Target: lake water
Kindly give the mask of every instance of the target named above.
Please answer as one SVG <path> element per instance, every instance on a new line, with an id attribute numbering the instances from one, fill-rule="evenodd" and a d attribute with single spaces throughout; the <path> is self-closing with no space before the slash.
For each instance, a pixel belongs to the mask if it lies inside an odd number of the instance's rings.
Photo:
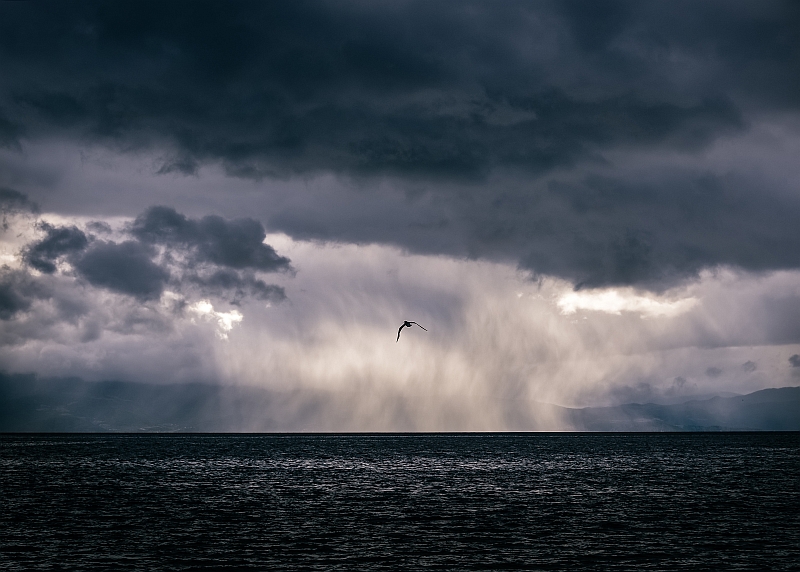
<path id="1" fill-rule="evenodd" d="M 181 570 L 192 569 L 359 570 L 400 569 L 647 570 L 800 570 L 800 433 L 683 433 L 671 434 L 260 435 L 0 435 L 0 570 Z"/>

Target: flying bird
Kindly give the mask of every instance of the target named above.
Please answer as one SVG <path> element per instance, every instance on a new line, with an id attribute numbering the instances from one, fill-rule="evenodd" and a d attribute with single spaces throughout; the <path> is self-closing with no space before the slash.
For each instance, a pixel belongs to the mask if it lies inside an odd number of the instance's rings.
<path id="1" fill-rule="evenodd" d="M 409 329 L 412 325 L 416 325 L 426 331 L 428 330 L 417 323 L 413 321 L 404 321 L 404 322 L 400 327 L 398 330 L 397 339 L 396 341 L 399 341 L 400 334 L 403 328 L 405 327 L 409 327 Z"/>

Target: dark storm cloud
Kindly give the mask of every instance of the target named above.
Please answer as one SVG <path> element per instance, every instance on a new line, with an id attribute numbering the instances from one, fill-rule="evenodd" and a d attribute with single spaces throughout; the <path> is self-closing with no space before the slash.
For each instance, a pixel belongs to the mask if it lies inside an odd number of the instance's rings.
<path id="1" fill-rule="evenodd" d="M 230 303 L 238 305 L 242 299 L 249 296 L 261 300 L 280 302 L 286 298 L 285 290 L 278 286 L 268 284 L 250 274 L 244 274 L 228 269 L 220 269 L 207 276 L 192 275 L 184 279 L 199 287 L 202 293 L 227 298 Z"/>
<path id="2" fill-rule="evenodd" d="M 670 84 L 670 70 L 652 61 L 652 51 L 684 50 L 698 59 L 721 55 L 714 48 L 738 45 L 728 28 L 750 36 L 751 50 L 737 46 L 735 64 L 755 66 L 763 57 L 781 58 L 790 66 L 797 12 L 777 5 L 772 15 L 750 23 L 752 9 L 725 10 L 727 27 L 717 24 L 718 14 L 684 5 L 707 25 L 707 44 L 696 44 L 678 9 L 616 2 L 607 5 L 506 3 L 501 9 L 480 1 L 456 6 L 411 2 L 379 7 L 361 3 L 232 3 L 126 3 L 5 7 L 0 53 L 5 66 L 4 101 L 31 133 L 56 130 L 74 131 L 92 139 L 109 139 L 137 145 L 164 138 L 177 146 L 179 157 L 165 162 L 161 172 L 195 173 L 200 160 L 222 160 L 236 175 L 261 176 L 279 172 L 332 170 L 341 172 L 431 174 L 460 178 L 482 175 L 495 166 L 518 166 L 539 171 L 585 159 L 601 146 L 628 144 L 696 147 L 742 124 L 740 114 L 726 93 L 727 84 L 704 83 L 688 91 Z M 588 88 L 565 76 L 565 71 L 607 74 L 613 82 Z M 724 80 L 742 89 L 755 90 L 722 62 Z M 773 74 L 773 84 L 793 83 L 790 77 Z M 610 47 L 614 40 L 627 41 L 631 48 Z"/>
<path id="3" fill-rule="evenodd" d="M 8 145 L 55 134 L 125 150 L 158 149 L 161 174 L 197 175 L 205 163 L 219 163 L 233 176 L 256 178 L 327 172 L 358 176 L 389 176 L 421 185 L 435 207 L 426 216 L 393 229 L 396 219 L 356 203 L 338 219 L 327 205 L 271 214 L 271 226 L 297 237 L 389 242 L 412 250 L 511 260 L 532 271 L 565 277 L 582 286 L 633 284 L 659 289 L 709 266 L 728 264 L 754 270 L 798 267 L 800 205 L 794 195 L 764 187 L 764 182 L 671 168 L 661 183 L 639 180 L 619 171 L 607 157 L 608 151 L 677 151 L 692 157 L 722 136 L 746 133 L 757 114 L 797 112 L 800 107 L 800 6 L 791 2 L 568 2 L 391 3 L 120 3 L 3 3 L 0 24 L 0 138 Z M 289 263 L 256 243 L 259 223 L 194 220 L 151 209 L 133 227 L 140 240 L 192 250 L 196 260 L 236 269 L 275 270 Z M 491 178 L 498 173 L 513 173 L 518 183 L 508 188 Z M 441 219 L 448 224 L 421 233 L 416 225 Z M 576 176 L 557 179 L 555 174 L 572 171 Z"/>
<path id="4" fill-rule="evenodd" d="M 189 250 L 198 262 L 204 262 L 237 269 L 250 269 L 268 272 L 291 269 L 288 258 L 279 256 L 272 247 L 263 242 L 266 236 L 265 229 L 261 223 L 252 219 L 240 219 L 227 221 L 221 217 L 211 215 L 198 220 L 189 218 L 168 207 L 154 206 L 135 219 L 130 232 L 140 240 L 146 243 L 169 245 L 174 248 L 183 248 Z"/>
<path id="5" fill-rule="evenodd" d="M 715 367 L 708 367 L 705 373 L 708 377 L 715 378 L 719 377 L 723 372 L 722 369 Z"/>
<path id="6" fill-rule="evenodd" d="M 754 372 L 757 368 L 757 364 L 752 361 L 748 361 L 742 364 L 741 367 L 742 371 L 746 373 L 750 373 Z"/>
<path id="7" fill-rule="evenodd" d="M 56 271 L 55 261 L 60 257 L 82 251 L 88 246 L 89 242 L 85 234 L 75 226 L 65 227 L 57 227 L 41 221 L 37 226 L 40 230 L 45 232 L 46 236 L 30 245 L 25 249 L 24 258 L 28 265 L 43 273 L 51 274 Z"/>
<path id="8" fill-rule="evenodd" d="M 75 267 L 80 274 L 93 285 L 136 297 L 142 300 L 159 298 L 169 277 L 169 273 L 153 262 L 154 248 L 134 241 L 127 241 L 120 243 L 98 241 L 75 263 Z"/>
<path id="9" fill-rule="evenodd" d="M 695 275 L 704 266 L 731 265 L 757 271 L 796 268 L 799 262 L 796 253 L 800 247 L 800 228 L 795 222 L 800 216 L 800 199 L 796 196 L 773 197 L 767 192 L 754 192 L 764 184 L 756 179 L 679 171 L 658 174 L 657 180 L 641 181 L 593 175 L 574 183 L 550 183 L 547 196 L 521 201 L 492 219 L 494 223 L 502 221 L 510 231 L 506 242 L 518 243 L 523 265 L 541 272 L 567 276 L 580 285 L 639 284 L 655 287 L 671 285 L 677 279 Z M 535 245 L 529 255 L 523 254 L 528 245 Z M 547 219 L 557 215 L 558 223 Z"/>
<path id="10" fill-rule="evenodd" d="M 4 148 L 20 149 L 19 140 L 20 130 L 18 126 L 13 123 L 6 117 L 0 108 L 0 148 Z"/>
<path id="11" fill-rule="evenodd" d="M 300 238 L 338 240 L 360 243 L 376 240 L 394 243 L 418 252 L 443 252 L 475 258 L 506 259 L 534 272 L 565 277 L 582 288 L 631 283 L 661 291 L 688 277 L 694 277 L 703 267 L 723 265 L 738 266 L 754 272 L 798 268 L 800 245 L 800 196 L 790 189 L 770 190 L 770 183 L 752 175 L 711 175 L 695 169 L 659 168 L 652 173 L 611 176 L 608 170 L 569 181 L 551 180 L 528 183 L 499 178 L 492 182 L 491 189 L 438 190 L 397 203 L 394 210 L 375 221 L 362 195 L 341 195 L 320 204 L 292 205 L 268 218 L 269 226 Z M 359 208 L 365 208 L 366 216 L 358 217 Z"/>
<path id="12" fill-rule="evenodd" d="M 788 360 L 791 366 L 794 367 L 800 367 L 800 355 L 796 354 L 790 356 Z"/>

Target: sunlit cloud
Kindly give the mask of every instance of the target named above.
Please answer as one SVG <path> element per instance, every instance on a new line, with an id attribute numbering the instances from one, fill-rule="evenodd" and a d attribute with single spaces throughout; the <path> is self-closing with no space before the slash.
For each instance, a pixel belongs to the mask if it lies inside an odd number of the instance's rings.
<path id="1" fill-rule="evenodd" d="M 215 311 L 212 303 L 207 300 L 201 300 L 188 307 L 188 311 L 194 314 L 199 318 L 206 321 L 214 322 L 217 327 L 216 334 L 221 339 L 228 340 L 228 334 L 233 328 L 236 325 L 242 321 L 243 317 L 242 313 L 237 310 L 232 310 L 228 312 Z"/>
<path id="2" fill-rule="evenodd" d="M 697 304 L 698 299 L 691 297 L 675 300 L 661 299 L 653 295 L 646 295 L 637 293 L 631 289 L 600 289 L 596 290 L 573 291 L 564 294 L 558 299 L 557 304 L 563 314 L 568 315 L 573 314 L 580 310 L 602 312 L 619 315 L 623 312 L 632 312 L 637 313 L 644 317 L 670 317 L 687 312 Z"/>

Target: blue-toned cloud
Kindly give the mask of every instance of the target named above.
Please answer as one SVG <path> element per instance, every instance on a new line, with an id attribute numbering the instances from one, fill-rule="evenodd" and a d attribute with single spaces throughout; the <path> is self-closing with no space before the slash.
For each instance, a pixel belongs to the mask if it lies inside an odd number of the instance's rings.
<path id="1" fill-rule="evenodd" d="M 169 278 L 169 273 L 153 262 L 154 249 L 133 241 L 117 243 L 98 241 L 75 263 L 76 270 L 93 285 L 106 288 L 113 291 L 129 295 L 142 300 L 155 299 L 160 297 Z"/>
<path id="2" fill-rule="evenodd" d="M 57 227 L 42 221 L 38 226 L 40 230 L 45 233 L 45 237 L 27 247 L 24 257 L 27 264 L 39 271 L 50 275 L 56 271 L 55 263 L 59 258 L 69 254 L 83 251 L 88 245 L 88 239 L 84 232 L 74 226 L 66 227 Z"/>
<path id="3" fill-rule="evenodd" d="M 262 224 L 252 219 L 242 219 L 227 221 L 218 216 L 207 216 L 198 220 L 190 219 L 168 207 L 154 206 L 135 219 L 130 232 L 143 243 L 164 244 L 174 248 L 186 249 L 195 263 L 208 263 L 236 269 L 249 269 L 267 272 L 291 270 L 288 258 L 278 256 L 272 247 L 264 243 L 266 233 Z"/>

